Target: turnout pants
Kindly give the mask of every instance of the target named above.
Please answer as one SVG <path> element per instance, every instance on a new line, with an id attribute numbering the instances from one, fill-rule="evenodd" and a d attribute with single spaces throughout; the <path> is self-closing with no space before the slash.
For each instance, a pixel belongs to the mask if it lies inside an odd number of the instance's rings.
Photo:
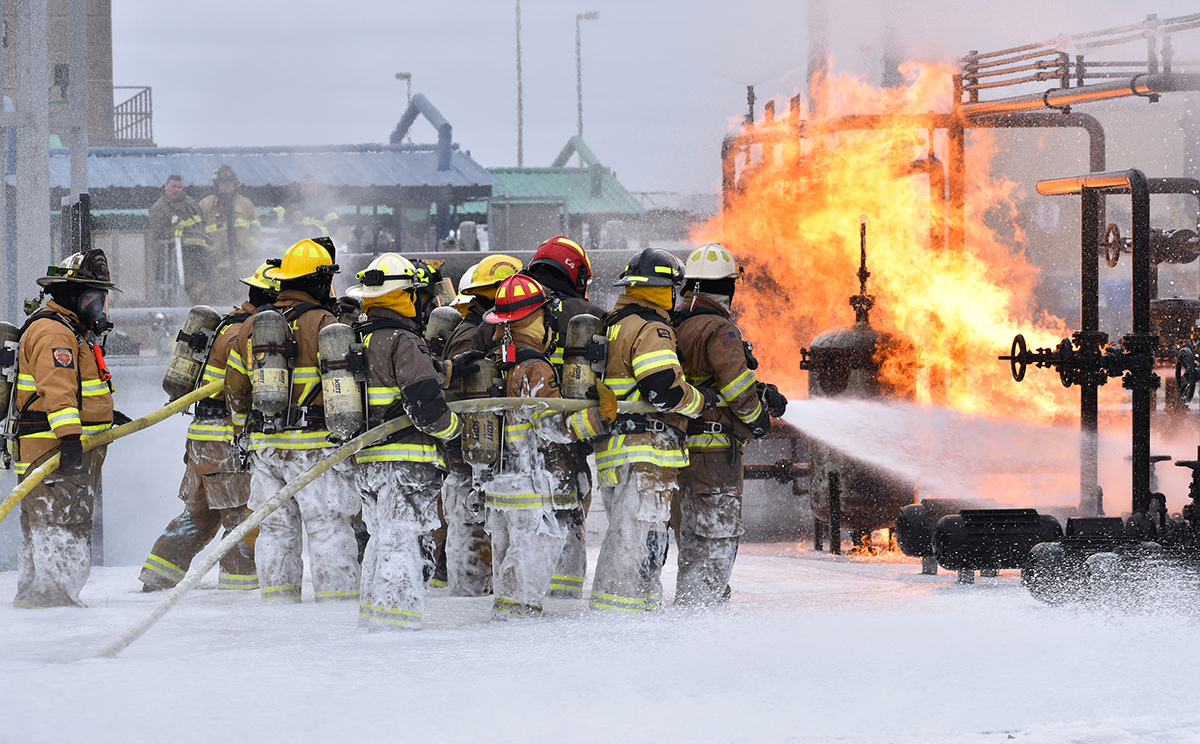
<path id="1" fill-rule="evenodd" d="M 372 538 L 367 545 L 362 566 L 359 625 L 371 629 L 419 629 L 422 624 L 426 587 L 434 572 L 436 553 L 431 530 L 438 525 L 437 504 L 441 474 L 435 466 L 425 463 L 395 461 L 364 463 L 358 467 L 356 478 L 362 497 L 362 514 Z"/>
<path id="2" fill-rule="evenodd" d="M 446 474 L 441 493 L 447 527 L 445 548 L 447 565 L 447 582 L 451 596 L 483 596 L 492 592 L 492 567 L 493 557 L 491 541 L 485 529 L 484 497 L 482 491 L 473 486 L 472 470 L 469 465 L 453 464 L 451 471 Z"/>
<path id="3" fill-rule="evenodd" d="M 666 524 L 669 517 L 669 505 L 677 490 L 676 471 L 644 463 L 620 465 L 616 470 L 618 485 L 612 486 L 600 485 L 600 494 L 608 519 L 608 526 L 597 561 L 590 600 L 592 609 L 631 612 L 660 610 L 662 599 L 661 569 L 666 560 L 667 544 Z"/>
<path id="4" fill-rule="evenodd" d="M 690 450 L 689 455 L 690 465 L 679 472 L 680 497 L 672 506 L 672 526 L 676 532 L 678 547 L 678 573 L 675 602 L 680 605 L 710 605 L 724 601 L 738 547 L 738 539 L 743 533 L 741 517 L 743 482 L 743 470 L 741 452 L 736 454 L 731 464 L 729 449 Z"/>
<path id="5" fill-rule="evenodd" d="M 250 473 L 238 472 L 238 455 L 233 445 L 225 442 L 188 440 L 184 454 L 185 470 L 178 495 L 184 503 L 184 511 L 170 522 L 156 542 L 144 564 L 139 578 L 146 587 L 154 590 L 171 588 L 181 581 L 195 556 L 215 537 L 221 526 L 228 532 L 241 523 L 249 512 L 246 507 L 250 494 Z M 253 544 L 257 531 L 250 534 L 221 560 L 218 589 L 258 589 Z"/>
<path id="6" fill-rule="evenodd" d="M 360 499 L 353 483 L 343 473 L 348 469 L 335 466 L 321 475 L 263 521 L 255 547 L 255 558 L 263 601 L 300 602 L 303 573 L 302 546 L 305 533 L 308 538 L 312 580 L 317 601 L 357 600 L 359 595 L 360 566 L 357 559 L 358 550 L 351 519 L 360 509 Z M 251 453 L 251 493 L 249 505 L 252 510 L 262 506 L 281 489 L 332 451 L 328 448 L 309 450 L 285 450 L 272 447 L 260 447 Z"/>
<path id="7" fill-rule="evenodd" d="M 17 592 L 12 605 L 21 608 L 67 606 L 84 607 L 79 595 L 90 574 L 94 498 L 106 452 L 106 446 L 83 453 L 81 467 L 74 469 L 56 471 L 31 490 L 21 503 L 20 523 L 22 538 L 18 551 Z M 26 472 L 30 472 L 59 451 L 55 448 L 33 462 Z"/>
<path id="8" fill-rule="evenodd" d="M 551 577 L 563 549 L 565 537 L 553 511 L 549 507 L 499 508 L 489 505 L 487 512 L 487 528 L 491 536 L 494 573 L 493 577 L 494 587 L 493 619 L 507 619 L 515 617 L 535 617 L 541 614 L 543 600 L 549 588 Z"/>

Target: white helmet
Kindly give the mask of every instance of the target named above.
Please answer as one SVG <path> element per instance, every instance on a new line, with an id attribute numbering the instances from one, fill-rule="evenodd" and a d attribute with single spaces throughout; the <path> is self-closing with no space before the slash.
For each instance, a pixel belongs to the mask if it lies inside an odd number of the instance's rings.
<path id="1" fill-rule="evenodd" d="M 468 286 L 473 280 L 475 271 L 480 264 L 476 263 L 468 268 L 461 276 L 459 285 L 460 290 L 450 305 L 455 307 L 468 304 L 474 296 L 463 293 L 462 288 Z"/>
<path id="2" fill-rule="evenodd" d="M 696 248 L 689 256 L 685 264 L 684 275 L 684 280 L 714 280 L 740 277 L 740 270 L 732 256 L 720 243 L 710 242 Z"/>
<path id="3" fill-rule="evenodd" d="M 358 272 L 356 277 L 361 283 L 347 289 L 347 296 L 359 300 L 378 297 L 400 290 L 412 289 L 425 285 L 417 280 L 414 265 L 407 259 L 398 254 L 389 252 L 379 256 L 371 262 L 365 270 Z"/>

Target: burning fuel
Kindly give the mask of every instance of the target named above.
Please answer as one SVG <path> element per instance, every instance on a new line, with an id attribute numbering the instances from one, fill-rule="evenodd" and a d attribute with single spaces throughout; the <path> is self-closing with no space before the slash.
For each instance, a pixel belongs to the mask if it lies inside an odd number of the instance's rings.
<path id="1" fill-rule="evenodd" d="M 916 384 L 916 400 L 986 417 L 1012 416 L 1044 422 L 1071 421 L 1078 413 L 1077 399 L 1051 379 L 1038 379 L 1036 395 L 1013 384 L 1006 368 L 994 359 L 1009 348 L 1015 328 L 1033 328 L 1030 344 L 1049 345 L 1069 332 L 1061 319 L 1038 311 L 1031 295 L 1038 271 L 1025 259 L 1022 233 L 1014 227 L 1013 182 L 989 175 L 988 163 L 996 148 L 988 132 L 972 131 L 968 143 L 964 249 L 949 248 L 944 176 L 947 138 L 942 131 L 900 128 L 827 132 L 820 123 L 811 123 L 804 139 L 780 135 L 772 144 L 754 146 L 743 160 L 728 210 L 696 229 L 694 241 L 718 240 L 746 258 L 748 282 L 738 301 L 741 325 L 762 350 L 764 377 L 788 381 L 793 395 L 805 389 L 795 353 L 823 329 L 854 320 L 846 299 L 855 293 L 860 214 L 870 219 L 871 291 L 877 301 L 871 318 L 915 341 L 914 351 L 891 357 L 879 372 L 883 381 L 906 389 Z M 951 70 L 933 64 L 909 63 L 902 67 L 907 87 L 877 89 L 854 77 L 839 74 L 828 79 L 830 117 L 862 113 L 904 115 L 948 110 L 952 99 Z M 789 126 L 767 119 L 755 126 L 763 132 Z"/>

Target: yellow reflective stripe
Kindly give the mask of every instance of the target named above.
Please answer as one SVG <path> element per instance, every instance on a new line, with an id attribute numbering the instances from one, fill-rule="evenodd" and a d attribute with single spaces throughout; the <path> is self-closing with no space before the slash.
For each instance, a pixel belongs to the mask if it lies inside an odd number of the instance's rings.
<path id="1" fill-rule="evenodd" d="M 83 379 L 81 386 L 81 392 L 84 397 L 103 395 L 110 393 L 108 383 L 103 380 L 95 379 Z"/>
<path id="2" fill-rule="evenodd" d="M 584 577 L 580 576 L 564 575 L 553 575 L 551 581 L 550 588 L 566 591 L 581 592 L 584 584 Z"/>
<path id="3" fill-rule="evenodd" d="M 204 238 L 188 237 L 184 237 L 182 241 L 184 245 L 193 246 L 198 246 L 203 247 L 207 246 L 207 242 Z"/>
<path id="4" fill-rule="evenodd" d="M 493 611 L 517 616 L 538 615 L 542 613 L 543 609 L 541 605 L 529 604 L 496 596 L 493 602 Z"/>
<path id="5" fill-rule="evenodd" d="M 419 627 L 423 624 L 421 612 L 376 606 L 365 603 L 360 603 L 360 616 L 373 621 L 380 621 L 390 624 L 405 627 Z"/>
<path id="6" fill-rule="evenodd" d="M 692 387 L 692 400 L 686 405 L 680 408 L 676 409 L 676 412 L 684 416 L 693 417 L 703 409 L 704 401 L 703 395 L 696 389 Z"/>
<path id="7" fill-rule="evenodd" d="M 485 492 L 485 501 L 488 505 L 500 508 L 541 508 L 544 504 L 544 499 L 542 495 L 538 494 L 496 494 Z"/>
<path id="8" fill-rule="evenodd" d="M 34 376 L 23 373 L 18 373 L 17 389 L 23 391 L 36 391 L 36 382 Z"/>
<path id="9" fill-rule="evenodd" d="M 399 387 L 379 386 L 367 387 L 368 405 L 383 406 L 389 405 L 402 395 Z"/>
<path id="10" fill-rule="evenodd" d="M 573 508 L 578 506 L 578 499 L 575 491 L 562 494 L 552 494 L 550 498 L 553 505 L 556 509 Z"/>
<path id="11" fill-rule="evenodd" d="M 309 395 L 314 387 L 320 384 L 320 375 L 317 367 L 296 367 L 293 371 L 292 381 L 293 385 L 298 384 L 304 385 L 303 386 L 298 400 L 305 400 Z"/>
<path id="12" fill-rule="evenodd" d="M 51 413 L 48 417 L 48 422 L 52 429 L 56 430 L 64 426 L 74 425 L 78 426 L 81 423 L 78 408 L 72 407 L 67 407 Z"/>
<path id="13" fill-rule="evenodd" d="M 57 436 L 51 431 L 45 431 L 29 434 L 24 434 L 19 436 L 19 439 L 57 439 Z"/>
<path id="14" fill-rule="evenodd" d="M 638 281 L 645 282 L 649 281 L 649 277 L 639 276 L 628 276 L 624 279 L 631 281 Z"/>
<path id="15" fill-rule="evenodd" d="M 203 379 L 205 383 L 208 383 L 225 379 L 226 371 L 224 367 L 219 367 L 210 364 L 206 364 L 204 370 Z"/>
<path id="16" fill-rule="evenodd" d="M 248 417 L 247 413 L 232 412 L 231 416 L 233 424 L 237 427 L 244 428 Z"/>
<path id="17" fill-rule="evenodd" d="M 568 418 L 568 425 L 577 438 L 582 439 L 590 439 L 600 434 L 599 429 L 596 425 L 599 421 L 599 417 L 593 408 L 572 413 Z"/>
<path id="18" fill-rule="evenodd" d="M 657 369 L 679 366 L 678 358 L 674 350 L 666 349 L 636 356 L 631 363 L 635 376 L 640 378 Z"/>
<path id="19" fill-rule="evenodd" d="M 743 415 L 739 413 L 737 415 L 740 420 L 747 424 L 751 423 L 758 419 L 762 414 L 763 409 L 762 408 L 761 402 L 756 399 L 755 406 L 749 414 Z"/>
<path id="20" fill-rule="evenodd" d="M 197 441 L 232 441 L 234 433 L 233 425 L 224 424 L 200 424 L 194 420 L 189 426 L 187 433 L 187 439 Z"/>
<path id="21" fill-rule="evenodd" d="M 427 434 L 439 439 L 451 439 L 459 433 L 459 429 L 461 425 L 461 421 L 456 413 L 451 412 L 451 417 L 450 424 L 441 430 L 431 431 L 426 431 Z"/>
<path id="22" fill-rule="evenodd" d="M 245 575 L 231 574 L 221 571 L 219 574 L 218 585 L 218 589 L 245 590 L 253 590 L 259 588 L 259 582 L 257 574 L 249 574 Z"/>
<path id="23" fill-rule="evenodd" d="M 704 433 L 706 434 L 690 435 L 687 438 L 687 447 L 690 449 L 700 449 L 721 448 L 726 449 L 730 448 L 731 444 L 729 435 L 724 433 Z"/>
<path id="24" fill-rule="evenodd" d="M 235 229 L 248 229 L 253 226 L 261 226 L 259 219 L 247 220 L 243 218 L 235 218 L 234 225 Z"/>
<path id="25" fill-rule="evenodd" d="M 272 434 L 252 433 L 251 438 L 251 449 L 256 449 L 262 447 L 271 447 L 279 449 L 293 449 L 298 450 L 322 448 L 332 446 L 328 440 L 329 432 L 324 430 L 315 430 L 313 431 L 285 431 Z"/>
<path id="26" fill-rule="evenodd" d="M 262 597 L 263 601 L 275 601 L 293 599 L 299 599 L 301 596 L 301 587 L 297 585 L 286 585 L 288 586 L 268 587 L 262 587 Z"/>
<path id="27" fill-rule="evenodd" d="M 612 389 L 618 398 L 622 398 L 636 388 L 636 379 L 628 377 L 605 377 L 603 381 L 605 385 Z"/>
<path id="28" fill-rule="evenodd" d="M 644 610 L 645 598 L 622 597 L 593 591 L 590 598 L 590 603 L 593 608 L 602 610 L 617 611 L 636 613 Z"/>
<path id="29" fill-rule="evenodd" d="M 315 594 L 317 601 L 328 600 L 351 600 L 359 598 L 359 592 L 356 588 L 355 590 L 340 592 L 316 592 Z"/>
<path id="30" fill-rule="evenodd" d="M 112 426 L 111 422 L 107 423 L 83 425 L 82 427 L 84 439 L 107 430 Z"/>
<path id="31" fill-rule="evenodd" d="M 627 436 L 643 436 L 621 434 L 602 440 L 595 453 L 597 470 L 601 481 L 604 485 L 616 485 L 615 469 L 622 464 L 637 462 L 644 462 L 668 469 L 680 469 L 686 467 L 689 462 L 686 449 L 671 448 L 667 449 L 660 449 L 647 445 L 626 445 Z"/>
<path id="32" fill-rule="evenodd" d="M 748 369 L 725 386 L 719 389 L 720 394 L 727 400 L 731 400 L 741 395 L 754 386 L 757 380 L 754 371 Z"/>
<path id="33" fill-rule="evenodd" d="M 532 422 L 514 423 L 510 423 L 506 422 L 504 428 L 505 442 L 512 444 L 518 443 L 531 434 L 534 425 Z"/>
<path id="34" fill-rule="evenodd" d="M 565 349 L 561 346 L 557 346 L 549 356 L 551 364 L 557 366 L 561 366 L 564 362 L 564 355 Z"/>
<path id="35" fill-rule="evenodd" d="M 227 369 L 231 368 L 239 372 L 244 375 L 248 376 L 248 372 L 244 364 L 243 359 L 239 351 L 232 348 L 227 359 Z"/>
<path id="36" fill-rule="evenodd" d="M 176 583 L 182 580 L 186 573 L 184 569 L 154 554 L 150 554 L 144 563 L 142 568 L 165 577 Z"/>
<path id="37" fill-rule="evenodd" d="M 31 463 L 27 462 L 15 462 L 14 465 L 14 473 L 18 476 L 24 475 L 28 469 Z"/>
<path id="38" fill-rule="evenodd" d="M 435 464 L 445 468 L 446 464 L 436 446 L 411 443 L 396 443 L 376 446 L 362 449 L 355 457 L 358 463 L 371 462 L 404 461 L 427 463 Z"/>

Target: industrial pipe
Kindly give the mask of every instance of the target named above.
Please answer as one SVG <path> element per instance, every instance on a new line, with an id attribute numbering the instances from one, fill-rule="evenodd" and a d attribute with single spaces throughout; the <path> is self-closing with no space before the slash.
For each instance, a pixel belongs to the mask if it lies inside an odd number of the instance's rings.
<path id="1" fill-rule="evenodd" d="M 961 113 L 968 119 L 989 115 L 1011 113 L 1047 108 L 1062 111 L 1073 105 L 1134 96 L 1148 97 L 1164 93 L 1196 91 L 1200 89 L 1200 74 L 1157 73 L 1136 75 L 1125 80 L 1074 88 L 1062 88 L 1050 89 L 1040 94 L 1031 94 L 990 101 L 969 102 L 961 104 Z"/>
<path id="2" fill-rule="evenodd" d="M 193 403 L 221 392 L 225 386 L 222 380 L 204 386 L 174 401 L 168 405 L 152 413 L 82 440 L 82 450 L 88 451 L 149 427 L 162 421 L 171 416 L 184 410 Z M 12 510 L 33 488 L 59 466 L 60 454 L 55 454 L 37 468 L 28 472 L 26 476 L 0 505 L 0 522 L 4 519 Z"/>

